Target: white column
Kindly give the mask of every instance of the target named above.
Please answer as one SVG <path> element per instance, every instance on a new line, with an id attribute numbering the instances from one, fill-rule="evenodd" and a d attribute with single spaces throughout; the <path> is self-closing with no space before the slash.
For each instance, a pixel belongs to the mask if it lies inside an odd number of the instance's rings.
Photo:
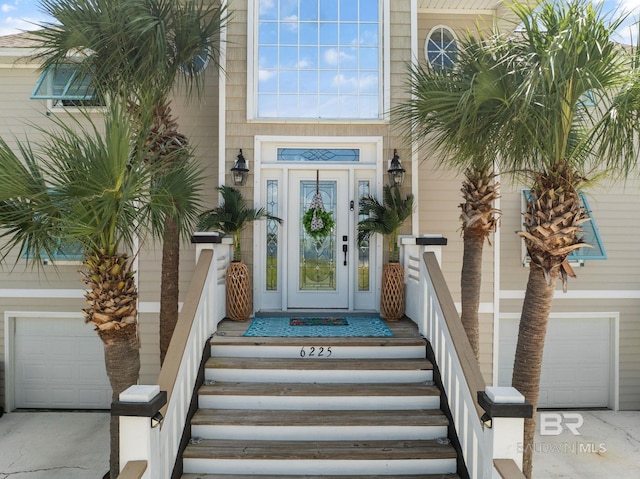
<path id="1" fill-rule="evenodd" d="M 512 459 L 521 470 L 523 454 L 522 448 L 524 428 L 524 417 L 531 417 L 532 410 L 531 405 L 525 402 L 524 396 L 512 387 L 497 387 L 489 386 L 485 388 L 484 400 L 480 400 L 480 404 L 487 412 L 485 434 L 491 453 L 489 457 L 491 461 L 495 459 Z"/>
<path id="2" fill-rule="evenodd" d="M 147 461 L 147 468 L 141 479 L 151 479 L 161 477 L 160 429 L 159 424 L 153 417 L 157 412 L 156 407 L 145 407 L 156 402 L 158 411 L 166 402 L 166 394 L 163 401 L 158 402 L 160 390 L 158 385 L 134 385 L 122 392 L 119 397 L 119 401 L 112 406 L 112 415 L 115 410 L 119 416 L 119 441 L 120 472 L 129 461 L 140 460 Z M 146 409 L 145 415 L 125 415 L 134 414 L 136 409 Z"/>

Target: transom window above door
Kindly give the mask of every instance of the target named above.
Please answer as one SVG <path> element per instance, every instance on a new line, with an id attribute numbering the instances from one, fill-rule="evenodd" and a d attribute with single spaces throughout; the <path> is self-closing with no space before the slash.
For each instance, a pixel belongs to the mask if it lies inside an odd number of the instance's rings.
<path id="1" fill-rule="evenodd" d="M 382 84 L 381 15 L 380 0 L 255 0 L 257 29 L 255 34 L 254 85 L 254 116 L 260 119 L 349 119 L 376 120 L 382 117 Z"/>

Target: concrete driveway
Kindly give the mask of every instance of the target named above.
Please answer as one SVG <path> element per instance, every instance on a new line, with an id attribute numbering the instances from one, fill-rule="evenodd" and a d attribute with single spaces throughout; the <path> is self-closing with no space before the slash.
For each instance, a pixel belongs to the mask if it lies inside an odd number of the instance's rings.
<path id="1" fill-rule="evenodd" d="M 617 478 L 640 478 L 640 412 L 636 411 L 615 412 L 611 411 L 541 411 L 550 414 L 569 414 L 565 417 L 557 416 L 549 416 L 546 426 L 541 426 L 540 412 L 538 413 L 534 453 L 533 472 L 534 479 L 594 479 Z"/>
<path id="2" fill-rule="evenodd" d="M 109 420 L 110 416 L 108 412 L 14 412 L 0 417 L 0 479 L 102 479 L 109 468 Z"/>
<path id="3" fill-rule="evenodd" d="M 101 479 L 108 470 L 109 444 L 109 414 L 105 412 L 15 412 L 0 417 L 0 479 Z M 574 414 L 563 419 L 562 430 L 556 435 L 557 429 L 554 417 L 549 417 L 550 421 L 544 435 L 539 433 L 541 421 L 539 415 L 534 456 L 534 479 L 575 479 L 640 478 L 640 412 L 586 411 L 542 411 L 551 414 L 566 413 Z M 574 430 L 581 435 L 573 435 L 569 425 L 575 425 Z M 579 414 L 583 423 L 578 427 L 579 419 L 575 414 Z"/>

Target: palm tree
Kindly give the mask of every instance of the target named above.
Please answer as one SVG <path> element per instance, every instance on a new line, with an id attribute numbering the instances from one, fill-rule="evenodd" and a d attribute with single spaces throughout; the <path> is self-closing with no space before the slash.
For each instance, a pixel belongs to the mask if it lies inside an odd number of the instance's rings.
<path id="1" fill-rule="evenodd" d="M 624 18 L 605 15 L 601 6 L 585 0 L 547 1 L 534 8 L 518 3 L 511 6 L 521 27 L 519 33 L 496 41 L 495 58 L 500 84 L 509 86 L 496 104 L 497 145 L 503 170 L 513 172 L 525 180 L 531 190 L 524 216 L 524 230 L 519 233 L 524 239 L 531 261 L 518 335 L 512 383 L 533 406 L 537 407 L 544 342 L 556 281 L 560 279 L 566 291 L 567 276 L 574 276 L 566 256 L 584 245 L 579 226 L 588 219 L 579 199 L 579 191 L 599 177 L 615 175 L 626 177 L 637 160 L 638 148 L 637 116 L 640 109 L 638 64 L 628 50 L 613 41 L 613 35 Z M 527 477 L 532 477 L 532 458 L 535 418 L 525 420 L 524 445 L 524 472 Z"/>
<path id="2" fill-rule="evenodd" d="M 485 39 L 479 31 L 475 37 L 469 33 L 459 41 L 459 52 L 452 68 L 435 68 L 428 64 L 414 64 L 409 66 L 407 88 L 412 95 L 410 99 L 395 106 L 392 111 L 392 119 L 401 128 L 408 139 L 418 138 L 421 146 L 428 147 L 439 154 L 437 166 L 459 171 L 464 177 L 461 190 L 463 202 L 460 206 L 464 249 L 461 273 L 461 320 L 476 358 L 479 359 L 479 309 L 482 273 L 482 257 L 484 243 L 495 230 L 501 213 L 494 207 L 494 203 L 499 197 L 499 185 L 496 181 L 493 166 L 496 159 L 495 148 L 491 145 L 496 139 L 493 118 L 495 111 L 495 97 L 501 85 L 496 80 L 496 65 L 486 46 L 490 39 Z"/>
<path id="3" fill-rule="evenodd" d="M 28 141 L 17 143 L 21 158 L 0 138 L 0 226 L 4 241 L 0 246 L 0 257 L 5 260 L 8 255 L 26 253 L 29 262 L 39 264 L 62 246 L 69 245 L 84 252 L 84 268 L 80 275 L 86 287 L 85 298 L 88 306 L 83 310 L 86 322 L 93 324 L 104 346 L 106 368 L 115 401 L 121 392 L 138 381 L 140 362 L 137 315 L 137 291 L 133 261 L 136 238 L 143 240 L 148 233 L 158 237 L 162 230 L 165 216 L 170 215 L 178 220 L 180 228 L 194 220 L 198 206 L 197 200 L 200 190 L 200 173 L 188 160 L 189 150 L 174 151 L 172 160 L 183 165 L 162 176 L 145 162 L 150 153 L 128 117 L 125 108 L 114 101 L 106 112 L 104 129 L 93 125 L 87 115 L 88 128 L 82 125 L 82 118 L 67 124 L 55 119 L 54 129 L 40 128 L 43 139 L 35 150 Z M 118 476 L 118 417 L 112 417 L 110 430 L 111 444 L 110 470 L 112 479 Z"/>
<path id="4" fill-rule="evenodd" d="M 188 138 L 179 131 L 177 119 L 173 116 L 170 106 L 170 97 L 177 87 L 182 87 L 188 99 L 200 95 L 203 90 L 205 76 L 202 71 L 210 63 L 219 67 L 220 34 L 227 20 L 224 2 L 200 0 L 95 0 L 89 3 L 83 0 L 41 0 L 41 8 L 56 22 L 42 25 L 43 29 L 34 33 L 43 48 L 36 56 L 42 63 L 42 70 L 68 62 L 70 57 L 108 96 L 127 98 L 133 110 L 140 112 L 141 98 L 149 100 L 153 121 L 147 131 L 143 132 L 154 145 L 148 150 L 152 158 L 171 168 L 172 151 L 187 145 Z M 163 362 L 177 320 L 180 238 L 185 233 L 179 230 L 177 219 L 168 215 L 164 221 L 160 311 L 160 355 Z M 194 225 L 184 225 L 189 229 Z"/>

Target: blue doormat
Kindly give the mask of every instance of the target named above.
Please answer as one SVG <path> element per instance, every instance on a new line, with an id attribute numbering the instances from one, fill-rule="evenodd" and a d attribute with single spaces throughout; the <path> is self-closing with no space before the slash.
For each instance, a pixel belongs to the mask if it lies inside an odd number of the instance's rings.
<path id="1" fill-rule="evenodd" d="M 244 335 L 252 337 L 393 337 L 393 333 L 379 317 L 355 317 L 341 318 L 331 317 L 328 322 L 322 321 L 327 318 L 314 317 L 310 318 L 290 317 L 259 317 L 254 319 Z"/>

